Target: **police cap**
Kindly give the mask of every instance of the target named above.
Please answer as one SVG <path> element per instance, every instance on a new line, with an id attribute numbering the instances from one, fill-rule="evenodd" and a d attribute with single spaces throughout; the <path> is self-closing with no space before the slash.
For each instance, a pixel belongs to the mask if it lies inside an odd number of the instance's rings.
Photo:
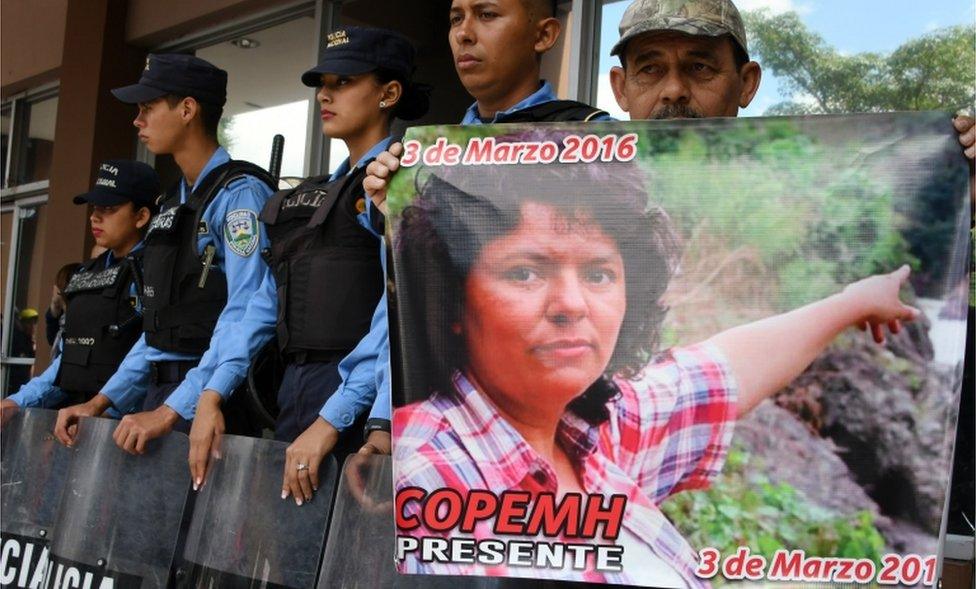
<path id="1" fill-rule="evenodd" d="M 138 83 L 112 90 L 113 95 L 123 102 L 134 104 L 148 102 L 166 95 L 191 96 L 199 102 L 215 106 L 222 107 L 226 101 L 227 72 L 202 59 L 191 55 L 177 54 L 151 54 L 146 58 L 146 63 Z"/>
<path id="2" fill-rule="evenodd" d="M 109 206 L 132 202 L 136 208 L 146 207 L 153 211 L 157 208 L 155 203 L 160 191 L 160 181 L 154 169 L 145 163 L 129 160 L 108 160 L 100 164 L 95 185 L 91 191 L 74 197 L 73 202 L 77 204 L 90 203 L 94 205 Z"/>
<path id="3" fill-rule="evenodd" d="M 310 87 L 320 87 L 322 74 L 351 75 L 363 74 L 380 68 L 391 71 L 406 80 L 412 76 L 415 50 L 409 40 L 397 33 L 383 29 L 349 26 L 329 33 L 326 48 L 322 54 L 319 64 L 302 75 L 302 83 Z"/>

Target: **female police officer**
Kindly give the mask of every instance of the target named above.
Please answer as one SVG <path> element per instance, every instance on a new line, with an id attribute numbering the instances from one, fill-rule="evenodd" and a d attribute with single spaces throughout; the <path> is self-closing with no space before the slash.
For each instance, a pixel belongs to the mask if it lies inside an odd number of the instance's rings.
<path id="1" fill-rule="evenodd" d="M 44 372 L 27 383 L 15 394 L 2 401 L 2 413 L 4 421 L 19 407 L 59 407 L 86 401 L 97 393 L 113 373 L 141 333 L 141 307 L 136 304 L 141 271 L 142 231 L 150 220 L 160 188 L 156 172 L 147 164 L 125 160 L 109 160 L 100 165 L 95 186 L 91 191 L 74 198 L 75 204 L 93 204 L 90 220 L 92 233 L 96 244 L 107 249 L 104 253 L 84 264 L 70 279 L 63 291 L 67 300 L 66 322 L 61 343 L 61 353 Z"/>
<path id="2" fill-rule="evenodd" d="M 229 338 L 240 343 L 235 362 L 245 362 L 276 330 L 278 344 L 287 362 L 278 397 L 279 412 L 275 435 L 278 440 L 295 442 L 288 448 L 282 497 L 292 494 L 299 505 L 317 488 L 317 467 L 356 419 L 372 405 L 376 392 L 376 363 L 386 330 L 384 288 L 379 233 L 366 222 L 362 181 L 367 163 L 391 144 L 390 129 L 393 118 L 415 120 L 427 112 L 428 100 L 425 88 L 412 83 L 414 49 L 405 38 L 388 30 L 348 27 L 331 33 L 320 63 L 302 76 L 302 83 L 318 89 L 323 134 L 344 141 L 350 155 L 332 175 L 308 178 L 296 188 L 274 194 L 261 214 L 272 245 L 266 254 L 274 275 L 263 284 L 239 326 L 243 337 Z M 211 441 L 195 444 L 191 433 L 191 469 L 195 484 L 202 483 Z M 197 418 L 220 407 L 201 402 Z"/>

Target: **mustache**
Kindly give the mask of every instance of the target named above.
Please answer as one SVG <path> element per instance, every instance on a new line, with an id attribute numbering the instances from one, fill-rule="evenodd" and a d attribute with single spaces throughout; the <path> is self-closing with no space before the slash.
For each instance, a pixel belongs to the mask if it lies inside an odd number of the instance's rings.
<path id="1" fill-rule="evenodd" d="M 670 104 L 665 106 L 653 114 L 652 118 L 656 120 L 680 118 L 703 118 L 704 115 L 685 104 Z"/>

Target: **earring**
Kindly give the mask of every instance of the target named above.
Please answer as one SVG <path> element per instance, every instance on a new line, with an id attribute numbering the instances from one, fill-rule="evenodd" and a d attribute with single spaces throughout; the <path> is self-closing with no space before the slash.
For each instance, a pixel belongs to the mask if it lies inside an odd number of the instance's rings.
<path id="1" fill-rule="evenodd" d="M 386 101 L 382 101 L 382 99 L 379 104 L 380 109 L 384 109 L 388 106 L 387 105 Z"/>

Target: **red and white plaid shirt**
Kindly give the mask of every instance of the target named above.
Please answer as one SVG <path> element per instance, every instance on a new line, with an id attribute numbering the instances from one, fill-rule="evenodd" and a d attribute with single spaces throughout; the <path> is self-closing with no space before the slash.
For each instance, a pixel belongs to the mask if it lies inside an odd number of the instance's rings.
<path id="1" fill-rule="evenodd" d="M 628 500 L 622 527 L 645 543 L 662 560 L 670 564 L 690 587 L 709 585 L 695 576 L 698 556 L 656 505 L 678 491 L 705 487 L 721 471 L 732 436 L 736 412 L 737 389 L 723 354 L 708 344 L 670 350 L 656 358 L 635 379 L 613 379 L 621 394 L 610 402 L 610 420 L 594 427 L 571 411 L 565 412 L 557 430 L 558 443 L 579 467 L 585 494 L 624 494 Z M 465 495 L 472 490 L 488 490 L 498 495 L 507 490 L 557 493 L 555 471 L 461 374 L 455 375 L 455 391 L 434 394 L 427 400 L 396 409 L 393 417 L 395 490 L 416 486 L 429 491 L 450 487 Z M 398 565 L 400 572 L 464 575 L 517 576 L 616 583 L 628 583 L 627 570 L 621 573 L 492 567 L 424 563 L 409 555 Z M 490 522 L 474 530 L 475 539 L 493 538 Z M 444 536 L 424 529 L 397 532 L 401 535 Z M 419 512 L 418 502 L 407 502 L 406 516 Z"/>

